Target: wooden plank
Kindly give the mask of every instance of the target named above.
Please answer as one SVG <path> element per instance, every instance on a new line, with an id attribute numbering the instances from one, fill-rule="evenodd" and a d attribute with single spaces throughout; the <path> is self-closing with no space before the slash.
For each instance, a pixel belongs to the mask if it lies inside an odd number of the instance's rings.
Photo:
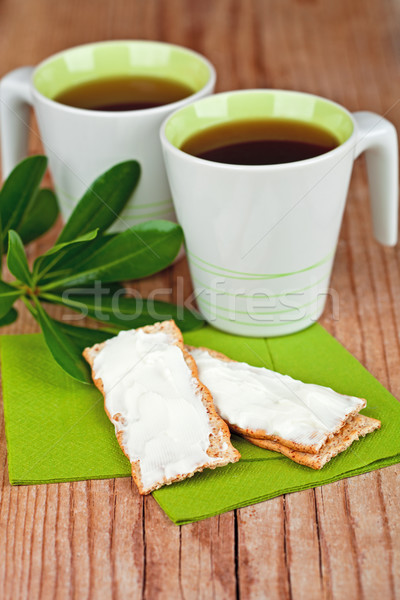
<path id="1" fill-rule="evenodd" d="M 321 552 L 321 569 L 325 590 L 325 598 L 339 598 L 343 597 L 356 598 L 361 597 L 361 587 L 357 551 L 347 506 L 347 498 L 345 486 L 345 482 L 341 481 L 328 486 L 321 487 L 315 490 L 315 506 L 318 517 L 318 530 Z"/>
<path id="2" fill-rule="evenodd" d="M 152 497 L 146 497 L 144 501 L 144 533 L 145 555 L 145 575 L 143 581 L 143 598 L 150 600 L 154 598 L 164 599 L 181 597 L 179 576 L 180 566 L 180 529 L 171 522 Z"/>
<path id="3" fill-rule="evenodd" d="M 68 535 L 70 542 L 72 553 L 72 557 L 70 587 L 71 597 L 77 599 L 80 597 L 85 598 L 89 598 L 90 582 L 90 550 L 88 532 L 88 482 L 75 482 L 70 485 L 71 502 L 69 511 L 70 519 Z M 69 597 L 67 593 L 65 597 Z"/>
<path id="4" fill-rule="evenodd" d="M 112 551 L 113 573 L 113 586 L 115 598 L 123 600 L 129 597 L 133 600 L 142 597 L 142 585 L 145 569 L 145 553 L 142 522 L 143 514 L 143 500 L 138 493 L 133 481 L 129 478 L 115 479 L 114 486 L 114 498 L 113 515 L 110 520 L 112 524 Z"/>
<path id="5" fill-rule="evenodd" d="M 313 490 L 307 490 L 301 493 L 285 495 L 285 521 L 286 557 L 288 567 L 291 596 L 294 600 L 306 597 L 317 600 L 325 597 L 325 583 L 322 576 L 322 565 L 318 515 L 315 502 L 315 494 Z M 303 566 L 308 565 L 306 570 Z"/>
<path id="6" fill-rule="evenodd" d="M 379 598 L 395 598 L 395 593 L 393 570 L 393 555 L 391 549 L 391 538 L 387 528 L 386 517 L 381 499 L 379 486 L 376 482 L 382 474 L 374 472 L 355 479 L 351 478 L 345 482 L 345 489 L 349 491 L 347 508 L 352 527 L 360 575 L 361 590 L 364 597 Z M 382 558 L 377 564 L 377 552 Z"/>
<path id="7" fill-rule="evenodd" d="M 238 577 L 240 597 L 255 600 L 261 600 L 265 598 L 272 600 L 283 600 L 291 598 L 292 588 L 290 577 L 290 568 L 288 562 L 287 533 L 287 518 L 285 510 L 286 498 L 280 497 L 263 503 L 248 507 L 239 510 L 237 519 L 238 539 Z"/>
<path id="8" fill-rule="evenodd" d="M 376 482 L 383 515 L 383 520 L 387 538 L 387 544 L 389 548 L 387 555 L 389 563 L 389 576 L 391 580 L 391 588 L 394 589 L 394 597 L 398 599 L 400 591 L 400 525 L 400 514 L 398 508 L 399 504 L 398 497 L 398 491 L 400 484 L 400 466 L 396 465 L 378 472 Z"/>
<path id="9" fill-rule="evenodd" d="M 231 512 L 196 523 L 181 527 L 179 556 L 180 562 L 179 580 L 181 597 L 186 599 L 205 598 L 219 598 L 228 600 L 236 597 L 235 552 L 235 513 Z"/>

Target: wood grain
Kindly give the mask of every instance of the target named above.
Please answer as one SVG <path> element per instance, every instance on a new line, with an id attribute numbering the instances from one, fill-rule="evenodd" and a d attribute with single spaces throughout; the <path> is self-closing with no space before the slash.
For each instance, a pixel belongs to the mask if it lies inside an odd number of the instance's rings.
<path id="1" fill-rule="evenodd" d="M 0 600 L 73 599 L 205 599 L 212 598 L 277 599 L 334 598 L 392 599 L 400 597 L 400 518 L 399 513 L 400 465 L 319 488 L 289 495 L 181 528 L 173 526 L 152 498 L 141 499 L 130 480 L 96 481 L 11 488 L 8 482 L 3 412 L 0 408 Z M 0 7 L 0 75 L 23 64 L 35 64 L 50 54 L 72 45 L 103 39 L 130 38 L 158 39 L 186 45 L 207 55 L 218 70 L 218 91 L 237 88 L 272 87 L 303 90 L 327 96 L 353 109 L 380 112 L 400 127 L 400 7 L 396 0 L 279 0 L 111 0 L 55 2 L 51 0 L 2 0 Z M 355 166 L 331 283 L 332 297 L 320 322 L 396 395 L 400 398 L 400 251 L 379 247 L 372 237 L 365 170 L 362 158 Z M 180 302 L 189 298 L 192 290 L 187 265 L 184 260 L 162 274 L 139 283 L 140 292 L 147 294 L 157 287 L 165 288 L 162 297 Z M 21 319 L 6 332 L 16 333 L 37 331 L 35 323 L 21 307 Z M 29 247 L 31 259 L 54 239 L 54 232 Z M 34 121 L 30 143 L 31 153 L 42 149 Z M 54 308 L 54 315 L 61 317 L 61 308 Z"/>

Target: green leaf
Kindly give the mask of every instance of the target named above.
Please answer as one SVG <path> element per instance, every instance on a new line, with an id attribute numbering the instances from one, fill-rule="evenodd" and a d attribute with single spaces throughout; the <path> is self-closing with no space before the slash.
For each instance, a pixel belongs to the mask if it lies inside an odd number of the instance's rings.
<path id="1" fill-rule="evenodd" d="M 160 271 L 172 263 L 180 248 L 183 240 L 183 233 L 180 226 L 169 221 L 157 220 L 140 224 L 117 235 L 112 239 L 91 258 L 79 265 L 79 270 L 61 277 L 54 277 L 54 281 L 41 286 L 42 291 L 56 288 L 77 285 L 84 285 L 99 279 L 104 283 L 141 278 L 146 277 Z"/>
<path id="2" fill-rule="evenodd" d="M 23 290 L 14 287 L 0 280 L 0 319 L 9 313 L 10 310 L 16 300 L 24 293 Z"/>
<path id="3" fill-rule="evenodd" d="M 22 241 L 18 234 L 14 230 L 9 230 L 9 240 L 7 260 L 7 264 L 10 271 L 18 280 L 30 287 L 33 284 L 32 275 L 29 270 L 27 259 Z"/>
<path id="4" fill-rule="evenodd" d="M 68 259 L 72 252 L 75 254 L 76 250 L 91 244 L 88 244 L 96 238 L 98 230 L 94 230 L 68 242 L 57 244 L 35 260 L 33 271 L 38 280 L 49 271 L 61 262 L 64 258 Z"/>
<path id="5" fill-rule="evenodd" d="M 57 218 L 59 211 L 56 196 L 52 190 L 45 188 L 38 191 L 32 202 L 24 213 L 21 222 L 16 229 L 25 245 L 45 234 L 54 224 Z"/>
<path id="6" fill-rule="evenodd" d="M 52 320 L 36 299 L 35 305 L 36 309 L 36 318 L 42 330 L 45 341 L 53 357 L 60 367 L 72 377 L 83 383 L 91 383 L 89 369 L 82 356 L 78 345 L 73 341 L 70 338 L 59 325 L 57 321 Z"/>
<path id="7" fill-rule="evenodd" d="M 98 250 L 107 244 L 111 240 L 118 234 L 109 234 L 103 235 L 99 234 L 90 244 L 75 246 L 71 246 L 66 255 L 61 258 L 60 261 L 45 274 L 40 277 L 41 284 L 44 284 L 48 282 L 70 274 L 69 272 L 72 268 L 74 270 L 84 262 L 95 255 Z"/>
<path id="8" fill-rule="evenodd" d="M 17 320 L 18 316 L 18 312 L 13 308 L 11 308 L 7 313 L 0 318 L 0 327 L 6 326 L 11 324 Z"/>
<path id="9" fill-rule="evenodd" d="M 57 241 L 59 243 L 69 241 L 85 233 L 97 228 L 102 232 L 107 230 L 117 218 L 131 196 L 137 184 L 140 174 L 140 166 L 137 161 L 131 160 L 116 165 L 97 178 L 78 203 L 61 233 Z"/>
<path id="10" fill-rule="evenodd" d="M 119 330 L 94 329 L 82 327 L 74 326 L 67 323 L 55 320 L 57 325 L 75 344 L 81 353 L 86 348 L 105 341 L 110 338 L 118 334 Z"/>
<path id="11" fill-rule="evenodd" d="M 4 184 L 0 194 L 0 218 L 2 226 L 2 242 L 4 245 L 9 229 L 16 229 L 20 224 L 23 218 L 25 212 L 30 205 L 37 191 L 46 169 L 47 165 L 47 157 L 38 155 L 30 157 L 20 162 L 10 174 Z"/>
<path id="12" fill-rule="evenodd" d="M 44 294 L 41 299 L 66 306 L 104 323 L 115 325 L 120 329 L 128 329 L 140 327 L 159 321 L 173 319 L 182 331 L 189 331 L 200 327 L 204 324 L 204 320 L 198 312 L 168 302 L 123 296 L 120 292 L 116 294 L 112 293 L 107 295 L 101 294 L 89 296 L 73 293 L 73 290 L 57 294 Z"/>
<path id="13" fill-rule="evenodd" d="M 77 294 L 85 296 L 93 296 L 96 292 L 103 290 L 103 283 L 99 281 L 94 283 L 86 284 L 83 286 L 69 286 L 66 288 L 61 287 L 51 290 L 51 294 L 55 294 L 60 296 L 67 291 Z M 127 293 L 124 286 L 119 283 L 107 283 L 105 287 L 106 294 L 112 294 L 117 292 L 122 295 Z M 46 292 L 43 293 L 47 296 Z M 44 288 L 40 288 L 40 292 L 41 290 Z"/>

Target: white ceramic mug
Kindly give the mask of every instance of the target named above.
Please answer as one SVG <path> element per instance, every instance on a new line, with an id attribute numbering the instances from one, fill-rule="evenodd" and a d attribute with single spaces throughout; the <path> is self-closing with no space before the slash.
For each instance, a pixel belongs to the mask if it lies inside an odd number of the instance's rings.
<path id="1" fill-rule="evenodd" d="M 122 230 L 144 220 L 160 218 L 171 219 L 175 218 L 159 140 L 159 129 L 163 120 L 176 109 L 213 92 L 216 77 L 214 68 L 208 60 L 191 50 L 166 43 L 134 40 L 136 41 L 109 41 L 80 46 L 58 53 L 35 67 L 24 67 L 11 72 L 2 79 L 0 87 L 0 109 L 3 177 L 7 176 L 17 163 L 27 155 L 30 105 L 34 107 L 42 140 L 49 163 L 63 218 L 67 219 L 79 198 L 96 177 L 118 162 L 136 158 L 142 166 L 141 178 L 132 198 L 114 226 L 114 230 Z M 193 94 L 179 101 L 153 108 L 116 112 L 81 109 L 64 105 L 53 100 L 65 89 L 92 80 L 124 75 L 162 77 L 185 83 L 194 90 Z"/>
<path id="2" fill-rule="evenodd" d="M 358 154 L 365 151 L 369 178 L 374 233 L 377 240 L 386 245 L 394 245 L 397 240 L 398 202 L 398 156 L 396 131 L 392 124 L 378 115 L 367 112 L 350 113 L 338 104 L 311 94 L 274 90 L 245 90 L 214 95 L 176 111 L 162 126 L 161 136 L 167 172 L 178 219 L 184 230 L 190 269 L 198 304 L 204 317 L 216 327 L 235 334 L 253 336 L 277 336 L 301 330 L 316 321 L 324 309 L 353 163 Z M 185 141 L 198 132 L 212 126 L 252 118 L 293 119 L 325 128 L 338 137 L 339 144 L 335 149 L 311 159 L 291 163 L 261 166 L 244 166 L 217 163 L 195 157 L 179 150 Z"/>

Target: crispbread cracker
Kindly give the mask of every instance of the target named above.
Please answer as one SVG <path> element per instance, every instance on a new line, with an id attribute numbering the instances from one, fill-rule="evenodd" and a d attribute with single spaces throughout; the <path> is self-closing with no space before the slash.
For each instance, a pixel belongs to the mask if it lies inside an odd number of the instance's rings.
<path id="1" fill-rule="evenodd" d="M 324 446 L 337 432 L 341 430 L 347 421 L 352 417 L 358 414 L 360 410 L 366 407 L 366 401 L 360 398 L 358 406 L 349 412 L 345 418 L 330 432 L 323 438 L 312 444 L 306 444 L 287 439 L 274 435 L 267 434 L 266 430 L 260 429 L 252 429 L 248 428 L 244 429 L 228 421 L 229 428 L 234 432 L 244 437 L 249 437 L 262 440 L 269 440 L 275 443 L 283 445 L 294 450 L 313 454 L 317 454 Z M 208 352 L 213 358 L 226 362 L 237 362 L 221 353 L 206 347 L 200 347 L 196 348 L 192 346 L 186 345 L 185 347 L 188 352 L 197 349 Z"/>
<path id="2" fill-rule="evenodd" d="M 306 453 L 291 449 L 281 443 L 270 440 L 263 440 L 248 436 L 242 436 L 247 440 L 255 445 L 268 450 L 279 452 L 297 463 L 311 468 L 316 470 L 320 469 L 335 456 L 349 448 L 353 442 L 381 427 L 381 421 L 359 414 L 357 414 L 349 419 L 340 431 L 333 436 L 320 450 L 317 454 Z"/>
<path id="3" fill-rule="evenodd" d="M 110 420 L 115 426 L 117 440 L 123 452 L 131 462 L 132 476 L 141 494 L 147 494 L 164 485 L 193 476 L 195 472 L 201 471 L 206 468 L 213 469 L 239 460 L 240 454 L 232 445 L 230 441 L 230 433 L 227 424 L 220 418 L 215 409 L 212 397 L 209 391 L 198 379 L 197 367 L 193 357 L 184 349 L 182 333 L 172 320 L 148 326 L 137 328 L 147 333 L 165 332 L 171 339 L 171 343 L 181 349 L 186 362 L 196 383 L 194 393 L 198 394 L 207 412 L 211 431 L 210 436 L 210 444 L 206 453 L 213 460 L 197 467 L 194 471 L 169 478 L 165 477 L 150 488 L 144 488 L 141 475 L 140 460 L 131 460 L 124 445 L 123 432 L 118 430 L 118 423 L 121 418 L 121 414 L 110 415 L 107 409 L 104 388 L 102 380 L 95 377 L 93 369 L 95 357 L 104 348 L 106 341 L 84 350 L 83 355 L 91 367 L 93 381 L 104 397 L 104 408 Z"/>

